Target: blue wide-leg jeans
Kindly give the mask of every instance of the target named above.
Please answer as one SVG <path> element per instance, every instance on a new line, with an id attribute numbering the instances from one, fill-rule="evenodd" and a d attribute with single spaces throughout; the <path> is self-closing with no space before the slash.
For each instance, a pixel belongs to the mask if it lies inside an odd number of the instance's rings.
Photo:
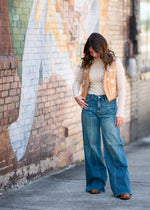
<path id="1" fill-rule="evenodd" d="M 86 109 L 82 109 L 82 124 L 83 136 L 85 159 L 86 185 L 86 191 L 90 191 L 90 190 L 94 189 L 100 192 L 105 191 L 105 187 L 107 178 L 106 166 L 108 171 L 111 189 L 115 196 L 126 193 L 131 195 L 130 186 L 130 182 L 129 175 L 126 158 L 122 142 L 120 138 L 120 128 L 116 128 L 115 122 L 115 118 L 117 110 L 116 98 L 110 102 L 108 102 L 106 95 L 100 95 L 88 94 L 86 100 L 88 106 Z M 102 136 L 105 162 L 104 164 L 103 155 L 101 149 L 101 137 Z"/>

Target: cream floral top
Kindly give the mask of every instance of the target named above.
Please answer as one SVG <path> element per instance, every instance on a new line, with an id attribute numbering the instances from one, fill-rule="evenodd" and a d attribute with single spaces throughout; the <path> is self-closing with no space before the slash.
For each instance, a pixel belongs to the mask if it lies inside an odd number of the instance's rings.
<path id="1" fill-rule="evenodd" d="M 88 94 L 103 95 L 105 94 L 103 87 L 103 77 L 105 68 L 104 65 L 103 61 L 100 59 L 94 59 L 94 61 L 91 67 L 89 77 L 90 86 L 89 87 Z M 116 77 L 117 81 L 118 97 L 118 107 L 116 116 L 119 117 L 124 117 L 125 101 L 125 74 L 123 66 L 119 58 L 117 58 L 116 61 Z M 80 95 L 79 91 L 82 82 L 82 78 L 83 70 L 80 66 L 80 69 L 75 80 L 73 84 L 73 96 L 75 97 Z"/>

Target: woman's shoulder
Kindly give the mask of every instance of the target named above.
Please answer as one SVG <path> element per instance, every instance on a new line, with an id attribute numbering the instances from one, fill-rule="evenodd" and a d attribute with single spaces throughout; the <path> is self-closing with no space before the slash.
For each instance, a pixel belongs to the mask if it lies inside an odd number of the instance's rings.
<path id="1" fill-rule="evenodd" d="M 116 56 L 115 56 L 113 60 L 113 62 L 121 62 L 120 58 Z"/>
<path id="2" fill-rule="evenodd" d="M 112 62 L 117 65 L 115 66 L 119 68 L 122 67 L 123 69 L 123 64 L 120 58 L 119 57 L 115 57 L 114 61 Z"/>
<path id="3" fill-rule="evenodd" d="M 116 57 L 116 61 L 115 59 L 116 63 L 115 67 L 116 65 L 116 69 L 117 73 L 124 72 L 125 71 L 123 63 L 120 58 Z"/>
<path id="4" fill-rule="evenodd" d="M 114 61 L 117 63 L 122 63 L 121 59 L 119 57 L 115 57 Z"/>

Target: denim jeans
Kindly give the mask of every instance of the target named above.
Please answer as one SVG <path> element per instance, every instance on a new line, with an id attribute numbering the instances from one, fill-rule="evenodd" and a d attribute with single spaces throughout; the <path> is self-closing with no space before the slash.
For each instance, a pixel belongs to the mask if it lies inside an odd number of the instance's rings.
<path id="1" fill-rule="evenodd" d="M 82 123 L 83 137 L 85 157 L 86 186 L 86 191 L 91 191 L 89 190 L 94 189 L 101 192 L 105 191 L 105 187 L 107 178 L 106 166 L 108 171 L 111 189 L 115 196 L 126 193 L 131 194 L 130 187 L 130 183 L 127 162 L 122 142 L 120 138 L 120 127 L 116 128 L 115 123 L 115 118 L 117 110 L 116 98 L 110 102 L 108 102 L 106 95 L 100 95 L 88 94 L 86 100 L 88 106 L 86 109 L 82 109 Z M 104 164 L 103 155 L 101 149 L 101 137 L 102 136 L 105 162 Z"/>

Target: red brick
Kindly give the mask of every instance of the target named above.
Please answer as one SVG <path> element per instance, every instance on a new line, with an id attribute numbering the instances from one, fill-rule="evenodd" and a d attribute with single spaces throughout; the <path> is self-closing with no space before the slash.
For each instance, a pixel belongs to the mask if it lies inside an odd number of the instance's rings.
<path id="1" fill-rule="evenodd" d="M 12 97 L 9 97 L 5 98 L 5 104 L 7 104 L 12 102 Z"/>
<path id="2" fill-rule="evenodd" d="M 12 96 L 17 95 L 17 90 L 16 89 L 12 89 L 10 90 L 9 91 L 9 96 Z"/>
<path id="3" fill-rule="evenodd" d="M 3 98 L 7 96 L 8 96 L 8 91 L 2 91 L 1 97 L 3 97 Z"/>
<path id="4" fill-rule="evenodd" d="M 0 105 L 4 105 L 4 99 L 2 98 L 0 98 Z"/>

